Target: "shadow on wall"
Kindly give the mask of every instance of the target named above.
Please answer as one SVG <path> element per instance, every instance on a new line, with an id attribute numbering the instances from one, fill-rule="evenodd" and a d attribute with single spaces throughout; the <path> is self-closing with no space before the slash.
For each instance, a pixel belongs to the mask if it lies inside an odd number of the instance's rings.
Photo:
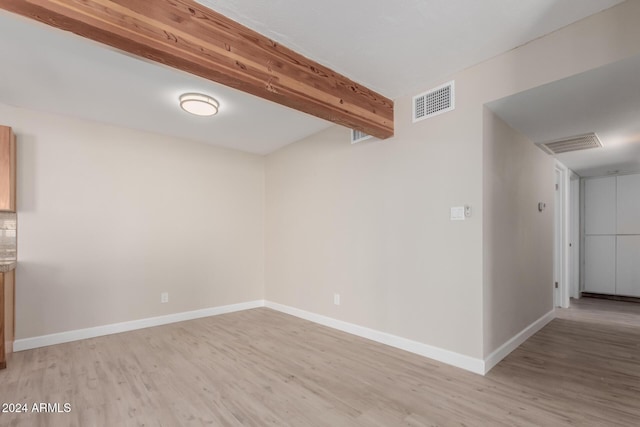
<path id="1" fill-rule="evenodd" d="M 481 77 L 485 87 L 479 88 L 487 94 L 483 115 L 483 309 L 484 337 L 483 354 L 487 357 L 553 310 L 553 257 L 554 159 L 535 146 L 529 137 L 489 109 L 501 102 L 501 97 L 544 85 L 617 61 L 629 56 L 632 23 L 626 11 L 586 18 L 589 22 L 581 22 L 549 35 L 498 58 L 499 68 L 489 66 Z M 563 2 L 554 2 L 538 21 L 553 20 L 554 15 L 563 7 Z M 537 211 L 538 202 L 546 202 L 547 208 L 542 212 Z M 494 85 L 500 87 L 502 92 L 490 91 Z M 626 3 L 618 7 L 633 7 Z"/>
<path id="2" fill-rule="evenodd" d="M 518 334 L 553 310 L 553 248 L 555 160 L 536 147 L 526 138 L 510 127 L 489 109 L 484 106 L 484 142 L 483 161 L 484 165 L 483 218 L 483 261 L 484 353 L 486 357 Z M 547 208 L 541 212 L 537 209 L 539 201 L 546 203 Z"/>
<path id="3" fill-rule="evenodd" d="M 15 291 L 16 307 L 21 307 L 21 301 L 30 301 L 31 306 L 28 314 L 25 310 L 17 309 L 15 313 L 16 320 L 15 324 L 16 332 L 15 338 L 18 339 L 35 335 L 31 332 L 45 329 L 47 324 L 50 320 L 51 313 L 55 313 L 57 319 L 61 316 L 70 319 L 73 315 L 73 310 L 50 310 L 57 305 L 56 295 L 63 295 L 50 286 L 58 282 L 60 269 L 53 265 L 40 264 L 20 260 L 19 255 L 16 271 L 16 281 L 17 285 Z M 29 313 L 41 313 L 41 316 L 30 316 Z"/>
<path id="4" fill-rule="evenodd" d="M 16 141 L 17 149 L 16 151 L 18 168 L 17 169 L 17 210 L 19 214 L 22 213 L 35 212 L 37 207 L 36 205 L 37 185 L 39 169 L 37 162 L 37 141 L 35 136 L 27 133 L 22 132 L 18 129 L 16 135 Z M 64 168 L 64 159 L 51 159 L 51 161 L 58 161 L 61 168 Z"/>

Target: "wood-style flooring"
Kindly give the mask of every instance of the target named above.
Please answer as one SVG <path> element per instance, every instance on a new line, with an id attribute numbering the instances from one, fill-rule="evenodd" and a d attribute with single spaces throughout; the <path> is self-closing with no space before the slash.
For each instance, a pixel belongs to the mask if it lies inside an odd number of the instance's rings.
<path id="1" fill-rule="evenodd" d="M 558 311 L 558 318 L 518 348 L 484 377 L 264 308 L 218 316 L 15 353 L 8 359 L 8 369 L 0 372 L 0 403 L 26 403 L 29 407 L 38 402 L 71 404 L 70 413 L 0 413 L 0 426 L 362 426 L 640 426 L 640 304 L 582 299 L 570 309 Z"/>

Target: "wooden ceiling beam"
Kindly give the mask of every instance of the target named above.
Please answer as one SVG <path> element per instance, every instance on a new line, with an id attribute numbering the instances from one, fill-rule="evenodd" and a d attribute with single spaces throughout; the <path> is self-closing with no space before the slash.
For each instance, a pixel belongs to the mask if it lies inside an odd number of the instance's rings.
<path id="1" fill-rule="evenodd" d="M 394 135 L 393 101 L 219 14 L 191 0 L 0 0 L 1 8 L 113 47 L 133 55 L 140 56 L 321 118 L 384 139 Z"/>

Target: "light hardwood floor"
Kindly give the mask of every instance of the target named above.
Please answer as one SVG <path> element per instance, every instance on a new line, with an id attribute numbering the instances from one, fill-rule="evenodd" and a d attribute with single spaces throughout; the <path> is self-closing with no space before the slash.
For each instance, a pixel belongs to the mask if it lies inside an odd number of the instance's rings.
<path id="1" fill-rule="evenodd" d="M 263 308 L 16 353 L 10 356 L 8 369 L 0 373 L 0 402 L 55 402 L 72 404 L 70 414 L 0 414 L 0 426 L 266 426 L 461 426 L 559 426 L 563 425 L 640 426 L 640 304 L 582 299 L 521 346 L 484 377 Z"/>

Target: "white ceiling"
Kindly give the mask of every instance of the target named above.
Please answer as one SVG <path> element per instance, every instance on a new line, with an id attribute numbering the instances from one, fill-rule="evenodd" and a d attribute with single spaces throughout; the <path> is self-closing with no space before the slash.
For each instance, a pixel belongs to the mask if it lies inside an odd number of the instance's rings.
<path id="1" fill-rule="evenodd" d="M 598 176 L 615 173 L 640 173 L 640 55 L 633 57 L 489 103 L 489 107 L 512 127 L 525 135 L 534 142 L 546 142 L 560 138 L 596 132 L 604 147 L 556 155 L 557 159 L 581 176 Z"/>
<path id="2" fill-rule="evenodd" d="M 402 2 L 383 0 L 325 0 L 321 1 L 279 0 L 260 2 L 245 0 L 199 0 L 205 5 L 391 98 L 426 89 L 444 77 L 616 4 L 622 0 L 406 0 Z M 0 103 L 46 111 L 138 129 L 176 136 L 255 153 L 264 154 L 330 126 L 327 122 L 184 73 L 134 58 L 73 35 L 0 11 L 0 55 L 3 59 L 0 69 Z M 220 114 L 207 119 L 189 116 L 177 107 L 177 96 L 186 91 L 198 91 L 210 94 L 221 102 Z"/>
<path id="3" fill-rule="evenodd" d="M 168 67 L 134 58 L 75 35 L 54 29 L 41 24 L 0 12 L 0 59 L 0 103 L 72 116 L 131 128 L 180 137 L 253 153 L 264 154 L 330 126 L 329 122 L 317 118 Z M 220 112 L 214 117 L 198 117 L 186 113 L 179 108 L 178 96 L 186 92 L 199 92 L 210 94 L 220 102 Z"/>
<path id="4" fill-rule="evenodd" d="M 342 74 L 392 99 L 424 90 L 453 73 L 486 60 L 621 2 L 622 0 L 323 0 L 273 0 L 267 1 L 243 0 L 195 0 L 200 3 Z"/>

